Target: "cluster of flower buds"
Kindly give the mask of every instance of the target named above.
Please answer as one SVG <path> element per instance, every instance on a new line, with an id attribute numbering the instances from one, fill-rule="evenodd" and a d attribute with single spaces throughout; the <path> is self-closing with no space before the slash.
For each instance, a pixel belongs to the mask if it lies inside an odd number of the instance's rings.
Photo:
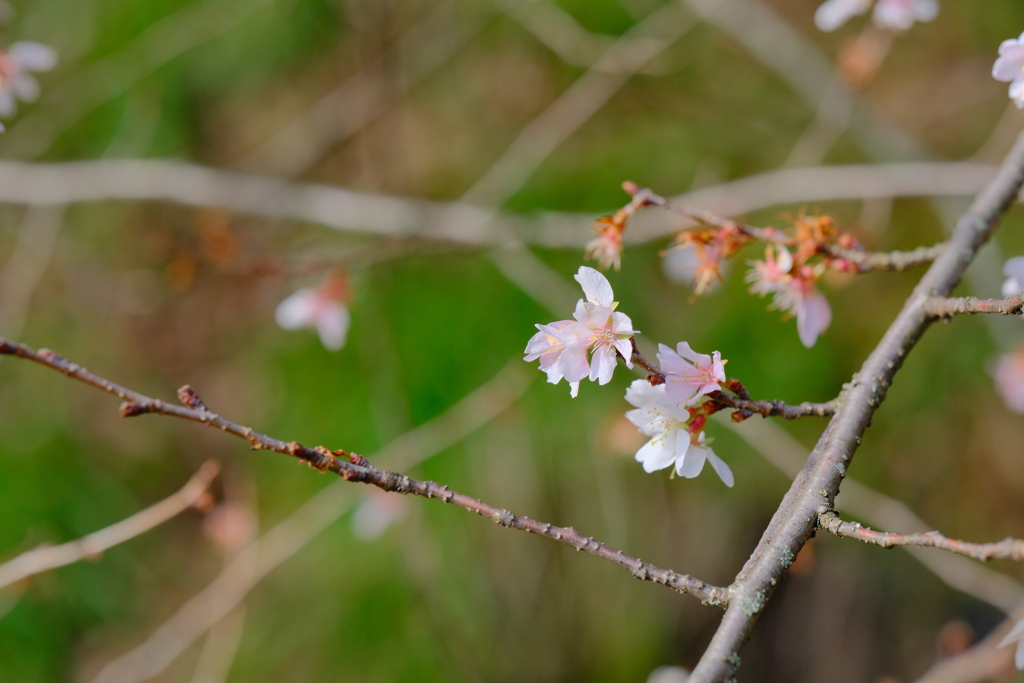
<path id="1" fill-rule="evenodd" d="M 657 356 L 663 372 L 632 382 L 625 399 L 634 406 L 625 416 L 651 439 L 637 452 L 636 458 L 648 473 L 674 466 L 677 475 L 688 478 L 697 477 L 707 460 L 728 486 L 734 485 L 731 470 L 710 448 L 704 434 L 707 417 L 719 408 L 713 401 L 699 402 L 708 393 L 720 390 L 726 381 L 724 362 L 717 351 L 711 356 L 694 352 L 686 342 L 680 342 L 674 350 L 662 344 Z M 586 378 L 605 384 L 611 380 L 618 356 L 632 368 L 633 335 L 637 334 L 628 316 L 617 311 L 610 282 L 593 268 L 581 267 L 575 278 L 582 286 L 585 298 L 578 301 L 573 319 L 535 326 L 540 330 L 530 340 L 525 351 L 527 361 L 537 360 L 551 383 L 568 380 L 572 397 L 577 397 L 580 382 Z"/>

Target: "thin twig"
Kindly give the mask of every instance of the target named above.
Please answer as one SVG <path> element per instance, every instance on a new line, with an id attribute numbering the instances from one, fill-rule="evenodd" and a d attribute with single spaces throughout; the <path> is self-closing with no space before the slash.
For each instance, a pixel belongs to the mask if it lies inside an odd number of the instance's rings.
<path id="1" fill-rule="evenodd" d="M 0 588 L 10 585 L 35 574 L 101 555 L 104 551 L 142 534 L 167 521 L 193 506 L 207 493 L 212 482 L 219 471 L 219 465 L 209 460 L 199 470 L 178 492 L 124 520 L 74 541 L 55 546 L 45 547 L 26 552 L 0 565 Z"/>
<path id="2" fill-rule="evenodd" d="M 921 247 L 908 251 L 871 252 L 860 249 L 845 248 L 835 245 L 818 245 L 818 252 L 830 257 L 843 260 L 857 267 L 857 272 L 880 271 L 900 271 L 932 262 L 945 249 L 945 242 L 930 246 Z M 763 228 L 741 223 L 711 211 L 680 204 L 659 195 L 644 187 L 634 194 L 634 202 L 639 199 L 642 205 L 655 206 L 671 211 L 700 224 L 720 229 L 735 230 L 759 241 L 790 246 L 796 244 L 795 239 L 781 230 L 769 227 Z"/>
<path id="3" fill-rule="evenodd" d="M 964 314 L 993 313 L 1004 315 L 1021 315 L 1024 308 L 1024 294 L 1002 299 L 981 299 L 973 297 L 931 297 L 924 302 L 926 312 L 934 318 L 950 318 L 955 315 Z"/>
<path id="4" fill-rule="evenodd" d="M 724 385 L 733 395 L 718 391 L 707 394 L 706 398 L 713 401 L 725 408 L 732 408 L 739 412 L 733 414 L 733 420 L 739 422 L 754 414 L 758 414 L 764 417 L 778 417 L 791 420 L 803 417 L 826 417 L 833 414 L 838 403 L 838 398 L 822 403 L 804 402 L 798 405 L 791 405 L 779 400 L 753 400 L 739 380 L 729 379 Z M 658 365 L 648 360 L 638 349 L 635 339 L 631 338 L 632 348 L 631 362 L 650 372 L 647 378 L 652 385 L 663 384 L 668 378 Z M 622 354 L 617 354 L 620 359 Z"/>
<path id="5" fill-rule="evenodd" d="M 836 512 L 830 510 L 818 514 L 819 527 L 841 537 L 853 538 L 885 548 L 900 546 L 912 546 L 937 548 L 983 561 L 998 559 L 1024 560 L 1024 541 L 1010 538 L 994 543 L 973 543 L 948 538 L 936 530 L 922 533 L 900 534 L 872 530 L 857 523 L 842 520 Z"/>
<path id="6" fill-rule="evenodd" d="M 550 538 L 628 569 L 636 579 L 662 584 L 678 592 L 693 595 L 705 603 L 724 606 L 728 603 L 728 595 L 725 589 L 707 584 L 693 577 L 651 565 L 597 541 L 570 527 L 560 527 L 528 518 L 457 492 L 434 482 L 417 480 L 398 473 L 378 469 L 361 456 L 339 450 L 331 451 L 323 447 L 310 448 L 296 442 L 284 442 L 224 418 L 209 410 L 195 392 L 186 384 L 177 392 L 185 407 L 169 404 L 128 389 L 99 376 L 47 349 L 38 350 L 0 337 L 0 353 L 34 361 L 124 400 L 120 410 L 123 417 L 132 417 L 149 413 L 181 418 L 217 428 L 246 440 L 254 450 L 270 450 L 295 457 L 322 472 L 330 471 L 349 481 L 373 485 L 383 490 L 441 500 L 490 519 L 501 526 L 525 531 Z"/>

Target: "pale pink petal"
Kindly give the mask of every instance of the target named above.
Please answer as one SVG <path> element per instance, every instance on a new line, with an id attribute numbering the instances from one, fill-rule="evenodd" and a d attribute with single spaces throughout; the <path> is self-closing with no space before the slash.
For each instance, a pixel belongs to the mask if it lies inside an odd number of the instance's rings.
<path id="1" fill-rule="evenodd" d="M 1023 620 L 1018 621 L 1011 631 L 1005 635 L 998 645 L 999 648 L 1004 647 L 1016 641 L 1024 642 L 1021 637 L 1024 636 L 1024 618 Z"/>
<path id="2" fill-rule="evenodd" d="M 812 291 L 805 298 L 799 308 L 797 318 L 798 335 L 804 346 L 810 348 L 814 345 L 819 335 L 829 327 L 832 315 L 830 307 L 826 298 L 816 291 Z"/>
<path id="3" fill-rule="evenodd" d="M 575 320 L 582 324 L 586 324 L 591 306 L 585 301 L 581 299 L 577 303 L 573 316 Z"/>
<path id="4" fill-rule="evenodd" d="M 21 73 L 12 77 L 10 83 L 11 91 L 21 100 L 27 102 L 33 102 L 38 99 L 40 92 L 40 86 L 34 77 L 25 73 Z"/>
<path id="5" fill-rule="evenodd" d="M 653 386 L 645 379 L 639 379 L 633 381 L 627 389 L 625 399 L 629 403 L 639 408 L 647 408 L 657 406 L 665 397 L 665 390 L 664 385 Z"/>
<path id="6" fill-rule="evenodd" d="M 1024 356 L 1019 352 L 1004 355 L 1000 357 L 994 373 L 997 389 L 1008 409 L 1015 413 L 1024 414 Z"/>
<path id="7" fill-rule="evenodd" d="M 577 397 L 579 389 L 580 383 L 579 381 L 569 382 L 571 397 L 573 398 Z"/>
<path id="8" fill-rule="evenodd" d="M 920 22 L 929 22 L 933 20 L 937 17 L 939 10 L 939 6 L 937 0 L 913 0 L 914 12 L 916 20 Z"/>
<path id="9" fill-rule="evenodd" d="M 613 291 L 606 277 L 598 271 L 589 267 L 581 266 L 575 278 L 581 285 L 584 291 L 585 296 L 588 302 L 602 306 L 610 307 L 614 301 Z"/>
<path id="10" fill-rule="evenodd" d="M 578 382 L 587 377 L 590 372 L 590 368 L 587 361 L 587 347 L 578 344 L 567 346 L 560 356 L 555 366 L 559 374 L 565 378 L 568 382 Z"/>
<path id="11" fill-rule="evenodd" d="M 692 402 L 700 386 L 700 382 L 694 382 L 679 378 L 675 378 L 670 376 L 665 383 L 666 389 L 666 395 L 669 402 L 678 405 L 685 405 Z"/>
<path id="12" fill-rule="evenodd" d="M 294 330 L 314 324 L 315 313 L 318 305 L 319 295 L 311 289 L 300 289 L 288 297 L 279 304 L 275 312 L 275 319 L 280 327 L 287 330 Z"/>
<path id="13" fill-rule="evenodd" d="M 16 105 L 15 100 L 12 94 L 9 90 L 0 90 L 0 117 L 8 118 L 14 115 L 16 111 Z"/>
<path id="14" fill-rule="evenodd" d="M 726 377 L 724 369 L 724 364 L 722 361 L 720 352 L 716 351 L 714 352 L 713 375 L 720 382 L 726 382 Z"/>
<path id="15" fill-rule="evenodd" d="M 663 469 L 671 465 L 675 459 L 676 432 L 674 431 L 663 437 L 651 440 L 639 449 L 635 457 L 638 462 L 642 463 L 645 472 L 650 473 Z"/>
<path id="16" fill-rule="evenodd" d="M 695 364 L 705 366 L 711 364 L 711 356 L 694 352 L 688 343 L 684 341 L 677 344 L 676 351 L 680 357 L 687 359 Z"/>
<path id="17" fill-rule="evenodd" d="M 870 0 L 828 0 L 817 8 L 814 18 L 816 26 L 823 32 L 832 32 L 844 24 L 851 18 L 866 11 L 870 4 Z"/>
<path id="18" fill-rule="evenodd" d="M 698 476 L 703 469 L 706 460 L 705 449 L 690 444 L 689 435 L 684 433 L 679 440 L 680 444 L 676 447 L 678 452 L 676 463 L 676 472 L 678 476 L 685 478 L 694 478 Z M 685 447 L 681 444 L 685 443 Z"/>
<path id="19" fill-rule="evenodd" d="M 56 51 L 51 47 L 32 41 L 18 41 L 11 45 L 9 55 L 25 69 L 32 71 L 47 71 L 52 69 L 56 66 L 58 58 Z"/>
<path id="20" fill-rule="evenodd" d="M 1014 278 L 1019 282 L 1024 282 L 1024 256 L 1020 256 L 1010 258 L 1004 263 L 1003 270 L 1004 275 Z"/>
<path id="21" fill-rule="evenodd" d="M 611 328 L 613 333 L 620 336 L 631 336 L 637 333 L 633 328 L 631 320 L 628 316 L 620 312 L 614 312 L 611 317 L 612 323 Z"/>
<path id="22" fill-rule="evenodd" d="M 880 28 L 900 31 L 909 29 L 914 24 L 914 17 L 913 8 L 907 5 L 904 0 L 878 0 L 873 13 L 873 22 Z"/>
<path id="23" fill-rule="evenodd" d="M 734 485 L 734 477 L 732 472 L 728 465 L 722 460 L 708 447 L 704 447 L 706 452 L 707 458 L 712 467 L 726 486 L 732 488 Z"/>
<path id="24" fill-rule="evenodd" d="M 594 350 L 591 360 L 590 380 L 597 380 L 600 385 L 606 385 L 612 378 L 616 364 L 616 357 L 612 347 L 599 347 Z"/>
<path id="25" fill-rule="evenodd" d="M 1024 670 L 1024 640 L 1018 643 L 1015 653 L 1015 657 L 1014 660 L 1016 668 L 1019 670 Z"/>
<path id="26" fill-rule="evenodd" d="M 344 346 L 350 324 L 350 315 L 347 308 L 335 302 L 324 302 L 317 312 L 314 323 L 324 348 L 333 351 L 339 350 Z"/>
<path id="27" fill-rule="evenodd" d="M 633 366 L 631 359 L 632 353 L 632 345 L 630 339 L 620 339 L 612 343 L 614 347 L 621 355 L 626 366 L 631 369 Z"/>

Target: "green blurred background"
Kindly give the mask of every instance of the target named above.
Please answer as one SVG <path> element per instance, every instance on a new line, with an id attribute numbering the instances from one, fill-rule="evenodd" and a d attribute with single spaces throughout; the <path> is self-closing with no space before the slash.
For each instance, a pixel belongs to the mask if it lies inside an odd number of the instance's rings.
<path id="1" fill-rule="evenodd" d="M 4 46 L 25 38 L 54 46 L 62 59 L 54 72 L 41 75 L 42 101 L 23 107 L 0 142 L 2 158 L 27 162 L 119 158 L 175 159 L 410 198 L 457 201 L 586 69 L 544 44 L 523 16 L 573 39 L 588 60 L 662 6 L 660 0 L 79 0 L 23 0 L 0 36 Z M 279 438 L 373 455 L 412 428 L 438 417 L 520 355 L 536 324 L 570 316 L 523 291 L 537 268 L 562 280 L 566 292 L 543 287 L 557 301 L 573 295 L 583 248 L 531 248 L 537 262 L 445 242 L 379 241 L 314 225 L 163 202 L 98 202 L 71 205 L 41 217 L 60 226 L 23 311 L 0 291 L 0 333 L 55 350 L 105 376 L 165 400 L 187 382 L 219 413 Z M 361 540 L 345 512 L 367 496 L 362 487 L 338 485 L 336 519 L 256 585 L 230 619 L 174 658 L 152 681 L 643 681 L 660 665 L 693 667 L 713 633 L 721 612 L 544 539 L 512 532 L 435 501 L 408 499 L 404 516 L 376 540 Z M 116 401 L 35 365 L 0 361 L 0 558 L 97 531 L 171 494 L 208 458 L 222 463 L 216 507 L 231 534 L 194 509 L 92 561 L 52 571 L 0 592 L 0 681 L 90 681 L 110 662 L 139 645 L 217 576 L 240 546 L 281 522 L 333 480 L 198 425 L 157 417 L 119 418 Z M 648 561 L 726 585 L 752 549 L 790 481 L 732 430 L 712 422 L 715 448 L 737 475 L 729 490 L 709 470 L 693 481 L 645 474 L 631 456 L 642 441 L 622 418 L 630 373 L 620 367 L 611 385 L 584 384 L 577 399 L 520 361 L 502 377 L 512 405 L 464 438 L 446 422 L 440 432 L 456 441 L 407 471 L 537 519 L 574 527 Z M 608 214 L 626 201 L 619 184 L 627 178 L 667 195 L 779 168 L 815 125 L 816 108 L 724 28 L 681 4 L 674 18 L 695 24 L 557 145 L 501 207 L 527 221 L 546 211 Z M 1024 420 L 1007 412 L 992 388 L 992 360 L 1023 338 L 1020 320 L 961 319 L 930 331 L 902 370 L 849 472 L 852 477 L 907 504 L 936 529 L 973 541 L 1024 535 Z M 740 681 L 906 681 L 1000 622 L 998 609 L 950 588 L 906 553 L 819 537 L 769 605 L 744 653 Z M 687 340 L 699 351 L 719 350 L 755 397 L 798 401 L 831 399 L 874 346 L 920 273 L 872 274 L 823 284 L 836 314 L 831 328 L 810 351 L 800 346 L 794 325 L 745 292 L 741 254 L 716 292 L 691 303 L 691 289 L 668 278 L 660 261 L 666 239 L 628 247 L 621 272 L 609 274 L 617 298 L 647 343 Z M 1023 121 L 989 73 L 999 42 L 1024 30 L 1024 8 L 1009 0 L 945 1 L 937 20 L 895 39 L 877 75 L 858 89 L 858 127 L 899 127 L 920 149 L 885 148 L 889 160 L 929 157 L 997 162 Z M 891 249 L 938 241 L 964 198 L 773 205 L 745 218 L 765 225 L 802 208 L 829 213 L 871 247 Z M 313 332 L 284 332 L 274 324 L 274 307 L 294 290 L 319 283 L 325 264 L 345 269 L 352 285 L 352 327 L 344 350 L 325 352 Z M 331 92 L 335 111 L 349 111 L 372 93 L 382 105 L 348 134 L 309 153 L 265 145 Z M 844 53 L 865 24 L 861 19 L 828 36 L 813 28 L 814 0 L 765 5 L 830 61 Z M 10 273 L 32 217 L 22 206 L 0 205 L 0 266 Z M 820 164 L 876 161 L 852 127 L 821 148 Z M 1014 209 L 997 237 L 1001 254 L 1024 254 L 1023 216 Z M 994 296 L 1000 260 L 991 246 L 975 290 Z M 809 449 L 824 423 L 807 420 L 779 426 Z M 1020 567 L 1004 561 L 993 568 L 1024 581 Z M 519 399 L 513 387 L 533 379 Z"/>

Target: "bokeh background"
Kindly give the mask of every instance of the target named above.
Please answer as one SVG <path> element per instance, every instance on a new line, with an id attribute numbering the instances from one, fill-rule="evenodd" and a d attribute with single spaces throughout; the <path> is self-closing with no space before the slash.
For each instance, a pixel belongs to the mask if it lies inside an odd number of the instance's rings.
<path id="1" fill-rule="evenodd" d="M 18 0 L 0 35 L 3 46 L 24 38 L 54 46 L 61 60 L 0 140 L 0 158 L 34 164 L 99 159 L 166 159 L 397 198 L 415 209 L 390 236 L 363 204 L 337 208 L 339 226 L 157 199 L 90 201 L 27 207 L 8 191 L 0 216 L 0 333 L 62 354 L 113 380 L 167 400 L 189 382 L 215 411 L 276 437 L 351 450 L 531 517 L 577 528 L 645 560 L 726 585 L 749 554 L 790 482 L 776 464 L 797 461 L 815 441 L 824 423 L 709 425 L 715 448 L 737 475 L 729 490 L 709 470 L 693 481 L 645 474 L 631 457 L 642 440 L 623 418 L 627 369 L 604 388 L 586 382 L 576 400 L 519 359 L 535 324 L 569 317 L 589 221 L 626 203 L 620 184 L 628 178 L 668 196 L 786 168 L 922 160 L 997 163 L 1024 121 L 989 74 L 999 43 L 1024 29 L 1024 8 L 1009 0 L 944 1 L 937 19 L 890 40 L 859 19 L 831 35 L 816 31 L 813 0 Z M 211 507 L 190 511 L 96 559 L 42 574 L 0 591 L 0 681 L 645 681 L 658 666 L 693 667 L 722 613 L 544 539 L 513 532 L 436 501 L 382 499 L 201 426 L 157 417 L 119 418 L 116 400 L 32 364 L 0 360 L 0 558 L 95 532 L 173 493 L 208 458 L 223 465 Z M 1020 566 L 999 561 L 974 595 L 955 589 L 909 554 L 821 536 L 804 551 L 744 650 L 740 681 L 909 681 L 989 632 L 1022 594 Z M 1024 419 L 1007 411 L 992 386 L 993 361 L 1024 339 L 1020 321 L 971 318 L 932 329 L 901 371 L 849 474 L 951 536 L 984 541 L 1024 535 Z M 801 347 L 793 324 L 744 291 L 742 253 L 712 294 L 699 298 L 659 256 L 680 224 L 659 216 L 609 279 L 645 343 L 687 341 L 700 351 L 720 350 L 755 397 L 801 401 L 833 398 L 881 336 L 920 272 L 826 279 L 835 322 L 812 350 Z M 779 225 L 800 209 L 828 213 L 873 249 L 905 248 L 940 240 L 972 189 L 939 198 L 802 199 L 799 178 L 780 201 L 755 201 L 746 221 Z M 342 351 L 327 352 L 312 331 L 285 332 L 273 321 L 276 304 L 334 271 L 349 278 L 352 328 Z M 1003 257 L 1024 252 L 1024 216 L 1015 208 L 961 290 L 993 297 Z M 212 591 L 235 606 L 211 629 L 176 638 L 183 624 L 202 624 L 205 607 L 175 618 L 182 607 Z M 498 210 L 484 222 L 415 213 L 420 201 L 468 203 Z M 69 191 L 64 178 L 32 175 L 41 193 Z M 469 243 L 414 234 L 427 231 L 470 234 Z M 397 517 L 383 533 L 372 527 L 386 511 Z"/>

